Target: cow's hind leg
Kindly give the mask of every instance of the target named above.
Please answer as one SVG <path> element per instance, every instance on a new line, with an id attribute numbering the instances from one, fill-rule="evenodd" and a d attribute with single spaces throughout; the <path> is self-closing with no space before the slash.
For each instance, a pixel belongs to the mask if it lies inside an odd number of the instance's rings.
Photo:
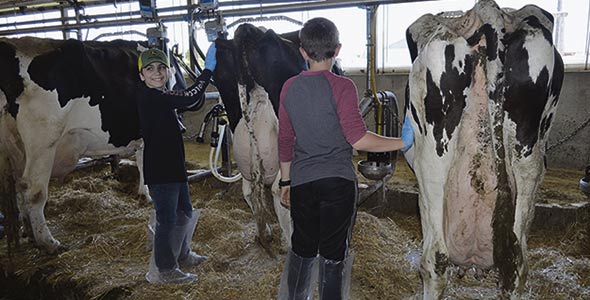
<path id="1" fill-rule="evenodd" d="M 258 234 L 259 240 L 261 244 L 265 249 L 271 253 L 271 248 L 270 243 L 272 240 L 272 231 L 270 227 L 266 221 L 268 216 L 265 216 L 265 208 L 260 206 L 266 199 L 264 190 L 264 186 L 257 186 L 251 181 L 249 181 L 243 178 L 242 181 L 242 190 L 244 198 L 253 213 L 257 227 Z M 252 197 L 257 197 L 258 201 L 252 201 Z"/>
<path id="2" fill-rule="evenodd" d="M 427 300 L 442 299 L 447 284 L 449 260 L 449 255 L 444 236 L 444 225 L 446 216 L 445 211 L 445 183 L 444 185 L 445 176 L 440 176 L 432 177 L 424 176 L 433 168 L 437 168 L 442 174 L 446 174 L 449 165 L 443 163 L 439 160 L 429 161 L 422 159 L 422 161 L 416 161 L 416 169 L 421 189 L 419 202 L 423 237 L 423 251 L 420 262 L 420 272 L 423 283 L 423 299 Z M 428 183 L 424 182 L 425 177 L 430 180 Z M 425 154 L 420 157 L 427 157 Z"/>
<path id="3" fill-rule="evenodd" d="M 498 264 L 502 278 L 500 279 L 504 298 L 513 300 L 522 299 L 528 275 L 528 262 L 526 258 L 527 248 L 527 234 L 534 216 L 535 202 L 534 198 L 539 186 L 543 179 L 544 169 L 542 155 L 536 148 L 532 156 L 526 158 L 516 159 L 512 162 L 514 171 L 513 174 L 516 187 L 516 204 L 514 214 L 514 222 L 513 229 L 516 240 L 515 251 L 512 252 L 512 257 L 506 260 L 509 264 Z"/>
<path id="4" fill-rule="evenodd" d="M 423 230 L 424 237 L 423 246 L 423 253 L 420 262 L 420 272 L 423 283 L 423 299 L 427 300 L 442 299 L 443 294 L 447 284 L 449 259 L 446 247 L 442 235 L 442 231 L 436 229 L 436 225 L 429 225 L 422 221 L 422 226 L 434 226 L 428 230 Z M 422 219 L 430 217 L 422 216 Z M 420 212 L 425 212 L 422 208 Z M 441 229 L 443 227 L 437 227 Z"/>
<path id="5" fill-rule="evenodd" d="M 27 160 L 23 176 L 17 186 L 17 192 L 21 194 L 22 200 L 21 211 L 23 218 L 29 222 L 31 227 L 33 237 L 36 244 L 51 254 L 62 251 L 66 249 L 60 242 L 53 237 L 47 225 L 44 214 L 44 210 L 48 197 L 48 186 L 55 155 L 55 147 L 45 151 L 36 157 L 27 157 Z"/>
<path id="6" fill-rule="evenodd" d="M 48 134 L 46 139 L 30 139 L 35 141 L 26 144 L 31 146 L 27 148 L 25 168 L 23 175 L 18 187 L 22 192 L 25 209 L 25 218 L 30 224 L 34 240 L 36 244 L 51 254 L 65 250 L 67 248 L 59 243 L 52 235 L 47 226 L 44 214 L 44 209 L 48 199 L 48 188 L 50 177 L 63 178 L 68 174 L 76 167 L 78 160 L 88 148 L 89 143 L 85 138 L 87 131 L 80 129 L 72 129 L 57 139 L 50 139 L 58 135 L 56 133 Z"/>
<path id="7" fill-rule="evenodd" d="M 506 192 L 503 193 L 499 192 L 499 202 L 501 204 L 496 207 L 494 223 L 494 264 L 498 269 L 500 277 L 500 284 L 502 291 L 502 299 L 520 299 L 520 296 L 523 291 L 528 271 L 526 260 L 526 242 L 526 236 L 519 237 L 515 231 L 517 227 L 520 227 L 515 220 L 511 222 L 510 217 L 514 216 L 517 209 L 512 203 L 512 197 Z"/>

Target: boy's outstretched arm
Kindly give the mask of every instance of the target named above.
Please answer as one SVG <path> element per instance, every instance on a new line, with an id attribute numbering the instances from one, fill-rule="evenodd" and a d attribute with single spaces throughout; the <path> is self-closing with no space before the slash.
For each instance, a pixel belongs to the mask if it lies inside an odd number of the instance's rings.
<path id="1" fill-rule="evenodd" d="M 414 137 L 414 133 L 407 117 L 406 117 L 402 131 L 402 137 L 398 138 L 386 137 L 378 135 L 370 131 L 367 131 L 364 136 L 352 145 L 355 150 L 373 152 L 388 152 L 398 150 L 406 151 L 412 145 Z"/>

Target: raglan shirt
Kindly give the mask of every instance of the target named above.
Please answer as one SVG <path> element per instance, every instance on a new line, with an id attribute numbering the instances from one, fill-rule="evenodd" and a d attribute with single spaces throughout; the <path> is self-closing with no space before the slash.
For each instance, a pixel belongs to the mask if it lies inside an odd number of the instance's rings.
<path id="1" fill-rule="evenodd" d="M 336 75 L 328 71 L 304 71 L 298 75 L 286 81 L 281 91 L 279 113 L 279 158 L 281 162 L 291 162 L 290 173 L 291 187 L 329 177 L 339 177 L 355 181 L 356 175 L 352 160 L 352 145 L 362 138 L 368 132 L 358 107 L 358 96 L 356 87 L 350 79 Z"/>
<path id="2" fill-rule="evenodd" d="M 169 91 L 165 92 L 148 87 L 142 82 L 136 99 L 138 108 L 141 132 L 144 144 L 143 164 L 145 184 L 158 184 L 178 182 L 187 182 L 185 163 L 184 143 L 176 109 L 191 106 L 201 98 L 212 75 L 211 70 L 205 69 L 196 81 L 194 85 L 184 91 Z"/>

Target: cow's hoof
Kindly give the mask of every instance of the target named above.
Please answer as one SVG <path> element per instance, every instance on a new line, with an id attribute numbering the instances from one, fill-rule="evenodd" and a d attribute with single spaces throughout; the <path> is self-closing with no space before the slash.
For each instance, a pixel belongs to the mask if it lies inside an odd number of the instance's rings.
<path id="1" fill-rule="evenodd" d="M 260 244 L 272 258 L 274 256 L 272 248 L 272 231 L 269 225 L 265 223 L 265 226 L 263 230 L 259 229 L 258 236 L 257 238 Z"/>
<path id="2" fill-rule="evenodd" d="M 259 234 L 258 238 L 261 244 L 266 245 L 270 245 L 272 241 L 272 231 L 269 225 L 267 224 L 266 224 L 264 229 L 263 230 L 259 230 Z"/>
<path id="3" fill-rule="evenodd" d="M 475 274 L 474 276 L 476 280 L 481 280 L 479 281 L 486 279 L 486 278 L 488 274 L 487 270 L 483 269 L 479 267 L 476 267 L 475 270 Z"/>
<path id="4" fill-rule="evenodd" d="M 52 250 L 48 250 L 47 253 L 51 255 L 55 255 L 56 256 L 63 253 L 67 251 L 69 251 L 69 247 L 66 246 L 62 244 L 59 244 L 57 247 Z"/>
<path id="5" fill-rule="evenodd" d="M 138 169 L 136 165 L 130 161 L 125 160 L 120 163 L 117 163 L 117 167 L 114 171 L 112 165 L 111 166 L 112 173 L 117 181 L 125 183 L 133 183 L 137 181 L 140 175 Z"/>
<path id="6" fill-rule="evenodd" d="M 264 233 L 264 237 L 265 241 L 269 244 L 272 242 L 272 231 L 271 227 L 267 224 L 266 223 Z"/>
<path id="7" fill-rule="evenodd" d="M 56 252 L 57 254 L 61 254 L 62 253 L 70 250 L 71 249 L 67 246 L 60 244 L 57 249 Z"/>
<path id="8" fill-rule="evenodd" d="M 38 248 L 40 251 L 44 251 L 46 254 L 50 255 L 54 255 L 56 256 L 69 250 L 69 247 L 66 246 L 62 244 L 58 241 L 55 241 L 53 245 L 49 246 L 43 245 L 37 244 L 39 243 L 34 243 L 34 247 Z"/>
<path id="9" fill-rule="evenodd" d="M 466 274 L 467 273 L 467 269 L 465 267 L 461 266 L 458 269 L 457 274 L 457 278 L 459 279 L 463 278 Z"/>

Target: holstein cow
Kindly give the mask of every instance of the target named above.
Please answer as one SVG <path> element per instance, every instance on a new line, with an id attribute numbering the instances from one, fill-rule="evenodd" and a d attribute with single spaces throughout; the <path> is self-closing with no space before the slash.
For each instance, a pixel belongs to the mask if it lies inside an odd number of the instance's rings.
<path id="1" fill-rule="evenodd" d="M 413 63 L 409 80 L 409 111 L 415 135 L 413 166 L 420 186 L 420 210 L 423 235 L 423 250 L 420 270 L 423 282 L 423 299 L 442 299 L 447 279 L 447 267 L 452 263 L 464 266 L 495 267 L 499 270 L 502 298 L 518 299 L 522 296 L 527 278 L 527 233 L 534 214 L 534 197 L 545 171 L 544 160 L 545 146 L 554 116 L 563 79 L 563 63 L 552 43 L 553 18 L 549 13 L 536 6 L 528 5 L 517 11 L 502 11 L 493 0 L 480 0 L 474 8 L 457 18 L 447 18 L 442 15 L 423 15 L 407 29 L 407 39 Z"/>
<path id="2" fill-rule="evenodd" d="M 243 178 L 242 183 L 243 195 L 253 212 L 257 224 L 260 241 L 265 249 L 270 249 L 271 232 L 268 225 L 269 217 L 267 213 L 269 202 L 265 194 L 265 186 L 271 186 L 274 206 L 282 231 L 284 241 L 290 245 L 291 228 L 289 211 L 280 205 L 278 182 L 279 165 L 277 140 L 278 134 L 278 121 L 277 116 L 280 92 L 284 82 L 306 68 L 306 63 L 298 51 L 299 43 L 291 41 L 297 37 L 297 33 L 286 34 L 291 40 L 282 37 L 271 30 L 266 31 L 247 23 L 241 25 L 236 29 L 233 40 L 216 40 L 218 62 L 214 74 L 214 80 L 224 104 L 234 136 L 233 145 L 233 154 Z"/>
<path id="3" fill-rule="evenodd" d="M 267 214 L 269 201 L 265 196 L 265 186 L 271 186 L 274 208 L 280 224 L 284 241 L 290 246 L 291 226 L 289 211 L 280 205 L 278 182 L 279 167 L 277 138 L 278 134 L 278 121 L 277 117 L 280 93 L 283 83 L 288 79 L 306 69 L 307 65 L 300 53 L 298 31 L 278 35 L 272 30 L 266 31 L 247 23 L 241 25 L 236 29 L 233 40 L 216 40 L 218 63 L 213 77 L 227 112 L 231 128 L 234 133 L 233 153 L 243 178 L 242 185 L 244 197 L 252 210 L 257 223 L 260 240 L 264 248 L 269 249 L 270 233 Z M 341 69 L 336 65 L 332 71 L 342 75 Z"/>
<path id="4" fill-rule="evenodd" d="M 142 152 L 138 116 L 134 94 L 140 81 L 137 66 L 138 52 L 146 47 L 134 42 L 118 40 L 110 42 L 82 42 L 75 40 L 66 41 L 32 38 L 0 39 L 0 64 L 2 68 L 0 75 L 0 104 L 2 108 L 0 116 L 0 153 L 9 157 L 16 181 L 19 207 L 25 221 L 25 228 L 30 238 L 51 254 L 63 248 L 59 241 L 54 238 L 47 226 L 43 211 L 48 197 L 48 184 L 51 177 L 62 178 L 73 170 L 81 156 L 96 157 L 113 154 L 127 156 L 136 152 L 140 175 L 139 193 L 149 198 L 147 188 L 143 185 L 142 167 Z"/>

